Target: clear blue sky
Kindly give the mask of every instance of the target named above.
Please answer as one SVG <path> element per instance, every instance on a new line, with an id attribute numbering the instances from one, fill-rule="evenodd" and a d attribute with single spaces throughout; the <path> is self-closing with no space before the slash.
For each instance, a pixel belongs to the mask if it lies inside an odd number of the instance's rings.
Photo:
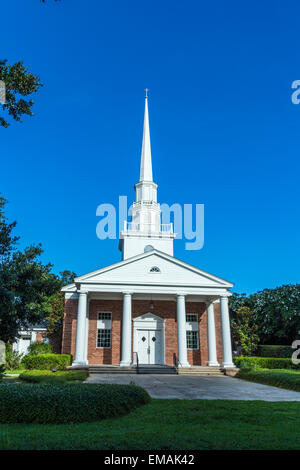
<path id="1" fill-rule="evenodd" d="M 144 87 L 150 88 L 149 108 L 154 179 L 159 185 L 158 199 L 161 203 L 205 203 L 205 245 L 201 251 L 185 251 L 183 241 L 175 241 L 175 256 L 234 283 L 236 292 L 253 292 L 261 289 L 299 281 L 299 175 L 300 107 L 291 103 L 291 82 L 300 78 L 300 41 L 299 28 L 300 6 L 298 1 L 171 1 L 167 0 L 102 2 L 98 0 L 48 0 L 44 5 L 38 0 L 12 0 L 1 3 L 1 56 L 11 62 L 22 60 L 35 73 L 39 74 L 45 86 L 35 95 L 34 118 L 25 117 L 22 124 L 14 123 L 7 129 L 0 128 L 1 151 L 1 192 L 9 200 L 8 217 L 18 221 L 17 231 L 22 237 L 20 247 L 40 241 L 45 249 L 43 260 L 53 262 L 55 273 L 68 268 L 79 275 L 121 260 L 117 241 L 100 241 L 96 236 L 96 207 L 104 202 L 117 204 L 118 195 L 127 195 L 130 202 L 134 197 L 133 185 L 138 181 L 142 131 Z"/>

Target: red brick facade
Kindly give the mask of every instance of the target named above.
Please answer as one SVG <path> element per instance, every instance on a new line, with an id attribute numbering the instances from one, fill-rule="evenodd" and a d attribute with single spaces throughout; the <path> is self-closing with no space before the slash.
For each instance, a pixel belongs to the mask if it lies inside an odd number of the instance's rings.
<path id="1" fill-rule="evenodd" d="M 121 358 L 121 336 L 123 300 L 90 300 L 89 305 L 88 359 L 88 364 L 120 364 Z M 165 320 L 165 363 L 168 365 L 173 365 L 173 356 L 175 352 L 178 356 L 177 339 L 176 301 L 163 301 L 159 300 L 153 301 L 154 308 L 150 310 L 150 302 L 141 300 L 132 300 L 132 317 L 133 319 L 150 311 L 154 314 Z M 207 365 L 208 357 L 207 330 L 207 315 L 205 303 L 191 302 L 186 302 L 186 313 L 193 313 L 198 314 L 200 347 L 196 350 L 188 350 L 188 360 L 191 365 Z M 69 353 L 75 356 L 76 324 L 78 301 L 71 299 L 67 299 L 65 303 L 65 311 L 62 346 L 62 353 Z M 112 348 L 96 348 L 97 334 L 97 315 L 99 311 L 112 312 Z M 217 353 L 218 361 L 222 362 L 222 346 L 220 320 L 220 311 L 219 304 L 215 304 L 215 310 L 216 335 L 217 347 Z"/>
<path id="2" fill-rule="evenodd" d="M 36 334 L 36 342 L 42 342 L 44 338 L 48 338 L 51 346 L 54 353 L 60 353 L 62 348 L 62 341 L 61 334 L 57 333 L 51 334 L 53 335 L 48 335 L 47 332 L 43 331 L 37 331 Z"/>

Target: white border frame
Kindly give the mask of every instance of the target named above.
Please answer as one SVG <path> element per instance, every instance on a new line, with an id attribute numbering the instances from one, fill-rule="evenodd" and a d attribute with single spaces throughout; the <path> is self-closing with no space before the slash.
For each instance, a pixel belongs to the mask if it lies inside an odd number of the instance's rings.
<path id="1" fill-rule="evenodd" d="M 161 361 L 161 364 L 152 364 L 155 365 L 165 365 L 165 319 L 162 318 L 150 312 L 144 314 L 133 319 L 133 353 L 138 352 L 137 349 L 138 344 L 137 333 L 138 330 L 151 330 L 156 331 L 161 330 L 162 332 Z M 133 359 L 135 362 L 135 353 Z M 148 319 L 150 315 L 151 319 Z M 136 364 L 136 362 L 133 363 Z"/>
<path id="2" fill-rule="evenodd" d="M 104 311 L 100 310 L 102 311 L 97 312 L 97 319 L 96 338 L 96 349 L 112 349 L 112 331 L 113 327 L 112 312 L 110 311 Z M 109 347 L 99 347 L 97 346 L 98 334 L 98 330 L 101 328 L 98 328 L 98 319 L 99 313 L 110 313 L 111 317 L 111 346 Z"/>

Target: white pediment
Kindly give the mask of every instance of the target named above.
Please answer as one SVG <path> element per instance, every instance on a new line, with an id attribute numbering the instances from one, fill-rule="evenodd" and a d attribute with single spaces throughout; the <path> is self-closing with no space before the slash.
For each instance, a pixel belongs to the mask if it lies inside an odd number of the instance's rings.
<path id="1" fill-rule="evenodd" d="M 231 283 L 199 269 L 164 253 L 155 250 L 148 253 L 144 253 L 99 270 L 93 272 L 74 279 L 77 285 L 83 283 L 84 285 L 93 284 L 124 284 L 131 285 L 138 284 L 158 286 L 160 285 L 169 286 L 186 286 L 209 287 L 228 288 L 233 287 Z M 62 290 L 67 291 L 68 285 Z"/>
<path id="2" fill-rule="evenodd" d="M 135 317 L 133 321 L 135 322 L 133 323 L 137 323 L 142 322 L 140 323 L 149 322 L 162 323 L 164 322 L 163 318 L 160 317 L 150 312 L 137 317 Z"/>

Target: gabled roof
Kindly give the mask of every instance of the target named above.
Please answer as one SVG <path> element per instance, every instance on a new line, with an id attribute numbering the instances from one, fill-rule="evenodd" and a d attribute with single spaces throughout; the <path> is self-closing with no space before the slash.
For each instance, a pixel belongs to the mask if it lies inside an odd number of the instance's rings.
<path id="1" fill-rule="evenodd" d="M 147 253 L 143 253 L 76 278 L 73 285 L 65 286 L 62 290 L 66 292 L 74 291 L 77 284 L 124 284 L 169 285 L 173 285 L 184 286 L 182 285 L 226 288 L 230 288 L 234 285 L 229 282 L 180 260 L 158 250 L 153 250 Z M 155 267 L 159 268 L 159 272 L 150 272 L 151 267 Z"/>

